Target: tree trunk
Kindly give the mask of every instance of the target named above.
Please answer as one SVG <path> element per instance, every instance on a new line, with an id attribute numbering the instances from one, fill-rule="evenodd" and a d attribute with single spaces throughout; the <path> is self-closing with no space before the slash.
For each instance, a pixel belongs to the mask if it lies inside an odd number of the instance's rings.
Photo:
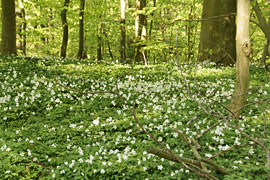
<path id="1" fill-rule="evenodd" d="M 98 43 L 97 56 L 97 60 L 100 61 L 102 60 L 103 51 L 102 50 L 102 23 L 99 23 L 98 28 L 97 39 L 98 37 Z"/>
<path id="2" fill-rule="evenodd" d="M 147 64 L 147 59 L 146 52 L 143 48 L 145 45 L 142 44 L 147 40 L 147 29 L 146 31 L 147 25 L 147 19 L 145 14 L 137 12 L 137 14 L 135 17 L 135 30 L 136 42 L 137 44 L 135 48 L 135 61 L 139 62 L 143 60 L 144 60 L 145 64 Z M 139 11 L 146 7 L 146 0 L 136 0 L 136 10 Z"/>
<path id="3" fill-rule="evenodd" d="M 113 53 L 112 52 L 110 44 L 108 35 L 107 34 L 105 29 L 103 32 L 103 33 L 106 38 L 106 41 L 108 45 L 106 46 L 108 46 L 108 50 L 112 61 L 114 61 Z"/>
<path id="4" fill-rule="evenodd" d="M 66 58 L 66 54 L 68 43 L 68 24 L 66 15 L 68 6 L 69 6 L 69 0 L 65 0 L 64 5 L 64 9 L 62 11 L 61 15 L 63 30 L 63 36 L 61 50 L 61 56 L 62 58 Z"/>
<path id="5" fill-rule="evenodd" d="M 22 53 L 25 57 L 26 55 L 26 29 L 27 25 L 26 20 L 26 15 L 25 10 L 21 1 L 20 2 L 22 6 L 22 29 L 23 33 L 22 36 L 23 40 L 22 45 Z"/>
<path id="6" fill-rule="evenodd" d="M 121 19 L 120 23 L 121 35 L 120 46 L 120 50 L 121 58 L 122 62 L 126 61 L 126 33 L 125 20 L 126 4 L 126 0 L 121 0 Z"/>
<path id="7" fill-rule="evenodd" d="M 149 40 L 151 40 L 152 36 L 153 20 L 154 14 L 155 13 L 151 13 L 151 16 L 152 18 L 150 22 L 149 33 Z M 156 0 L 153 0 L 153 7 L 156 7 Z"/>
<path id="8" fill-rule="evenodd" d="M 80 11 L 79 18 L 80 16 L 79 23 L 79 28 L 80 26 L 79 33 L 79 46 L 78 55 L 78 59 L 82 59 L 83 58 L 84 44 L 84 14 L 85 4 L 85 0 L 80 0 Z"/>
<path id="9" fill-rule="evenodd" d="M 270 23 L 268 22 L 267 21 L 264 16 L 263 16 L 260 8 L 257 2 L 256 3 L 254 7 L 253 7 L 259 22 L 259 24 L 258 24 L 260 28 L 264 33 L 267 39 L 270 40 Z"/>
<path id="10" fill-rule="evenodd" d="M 270 41 L 268 40 L 266 39 L 268 38 L 265 38 L 265 42 L 263 54 L 262 55 L 261 64 L 264 65 L 266 64 L 267 56 L 268 58 L 270 54 L 269 53 L 269 45 Z"/>
<path id="11" fill-rule="evenodd" d="M 2 53 L 5 54 L 15 54 L 17 53 L 16 46 L 16 23 L 15 4 L 15 0 L 3 0 L 1 1 L 2 11 Z"/>
<path id="12" fill-rule="evenodd" d="M 216 0 L 204 0 L 203 5 L 202 21 L 200 38 L 199 57 L 199 61 L 206 61 L 208 60 L 225 66 L 235 64 L 236 54 L 235 39 L 236 27 L 235 22 L 236 4 L 236 0 L 228 0 L 224 1 Z"/>
<path id="13" fill-rule="evenodd" d="M 259 22 L 258 25 L 260 29 L 264 32 L 265 38 L 265 44 L 263 53 L 261 61 L 261 64 L 266 64 L 266 59 L 268 55 L 269 57 L 269 50 L 270 34 L 270 24 L 269 20 L 268 23 L 266 19 L 263 15 L 260 8 L 258 3 L 256 2 L 254 6 L 253 7 L 253 8 L 255 12 Z"/>
<path id="14" fill-rule="evenodd" d="M 251 52 L 251 47 L 249 35 L 250 5 L 250 0 L 238 0 L 237 3 L 237 22 L 236 45 L 237 56 L 236 67 L 236 84 L 235 88 L 230 104 L 230 108 L 231 112 L 233 112 L 235 117 L 238 118 L 242 112 L 243 107 L 245 104 L 248 96 L 249 80 L 249 59 L 251 56 L 252 50 Z"/>
<path id="15" fill-rule="evenodd" d="M 26 27 L 25 10 L 21 0 L 18 0 L 18 5 L 16 9 L 16 16 L 21 19 L 19 24 L 18 22 L 17 25 L 17 30 L 16 39 L 17 41 L 16 46 L 18 51 L 19 49 L 21 54 L 25 56 L 26 54 Z"/>

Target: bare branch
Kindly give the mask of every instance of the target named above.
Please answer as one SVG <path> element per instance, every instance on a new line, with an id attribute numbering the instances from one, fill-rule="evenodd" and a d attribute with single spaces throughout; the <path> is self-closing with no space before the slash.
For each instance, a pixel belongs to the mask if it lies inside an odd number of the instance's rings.
<path id="1" fill-rule="evenodd" d="M 270 154 L 269 150 L 262 142 L 255 138 L 249 135 L 236 126 L 232 125 L 228 123 L 227 124 L 228 126 L 232 128 L 236 129 L 244 136 L 257 144 L 261 146 L 264 150 L 266 154 L 266 161 L 265 166 L 268 168 L 270 168 Z"/>
<path id="2" fill-rule="evenodd" d="M 174 128 L 172 129 L 179 134 L 184 140 L 186 143 L 191 149 L 194 155 L 197 159 L 198 160 L 203 171 L 204 172 L 208 172 L 208 171 L 204 163 L 201 162 L 201 157 L 195 147 L 191 144 L 189 139 L 180 131 Z"/>
<path id="3" fill-rule="evenodd" d="M 179 163 L 179 161 L 173 157 L 167 152 L 165 150 L 159 149 L 153 147 L 149 147 L 147 150 L 147 152 L 158 156 L 162 158 L 164 158 L 171 161 Z M 224 175 L 229 174 L 228 172 L 217 165 L 210 160 L 209 159 L 201 158 L 200 160 L 211 166 L 216 169 L 216 171 Z M 180 157 L 178 156 L 179 159 L 184 162 L 193 166 L 196 166 L 198 169 L 200 165 L 199 161 L 188 158 Z"/>

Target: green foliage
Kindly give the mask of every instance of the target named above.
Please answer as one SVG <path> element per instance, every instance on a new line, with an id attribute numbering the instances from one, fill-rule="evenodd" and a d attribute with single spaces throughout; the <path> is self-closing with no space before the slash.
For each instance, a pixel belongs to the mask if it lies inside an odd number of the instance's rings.
<path id="1" fill-rule="evenodd" d="M 0 57 L 0 85 L 2 90 L 0 93 L 0 179 L 147 179 L 199 179 L 180 165 L 146 153 L 147 146 L 157 146 L 149 137 L 141 133 L 130 114 L 116 96 L 111 94 L 83 94 L 63 88 L 60 84 L 81 91 L 109 91 L 115 89 L 115 81 L 120 77 L 118 84 L 120 92 L 128 105 L 137 104 L 136 115 L 147 130 L 173 150 L 177 154 L 187 157 L 193 156 L 188 147 L 176 133 L 172 132 L 171 128 L 176 127 L 188 136 L 195 136 L 205 128 L 219 121 L 207 115 L 200 110 L 197 103 L 186 96 L 188 91 L 178 67 L 173 65 L 131 66 L 115 64 L 98 64 L 88 61 L 65 60 L 54 58 L 31 58 L 9 57 Z M 204 103 L 211 108 L 225 113 L 218 103 L 227 104 L 232 92 L 235 71 L 231 68 L 216 67 L 212 64 L 202 64 L 198 66 L 191 64 L 182 66 L 190 91 L 194 93 L 194 98 Z M 229 176 L 215 175 L 221 179 L 266 179 L 266 171 L 264 167 L 265 157 L 260 147 L 256 146 L 237 147 L 215 158 L 215 162 L 231 172 Z M 248 141 L 222 123 L 199 140 L 203 148 L 200 154 L 206 157 L 232 145 L 237 142 L 243 144 Z M 269 104 L 259 104 L 255 106 L 251 106 L 246 109 L 239 123 L 244 130 L 257 136 L 264 131 L 264 118 L 268 119 L 266 126 L 269 130 Z M 263 81 L 266 77 L 262 68 L 252 64 L 251 71 L 254 78 L 252 85 L 269 87 L 269 82 Z M 251 103 L 256 98 L 270 98 L 269 89 L 254 91 L 250 96 Z M 270 131 L 265 131 L 268 137 Z"/>

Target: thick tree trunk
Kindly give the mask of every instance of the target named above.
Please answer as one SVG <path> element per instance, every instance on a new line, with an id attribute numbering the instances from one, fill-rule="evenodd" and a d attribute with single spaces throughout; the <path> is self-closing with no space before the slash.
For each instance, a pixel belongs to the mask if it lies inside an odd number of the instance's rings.
<path id="1" fill-rule="evenodd" d="M 66 58 L 66 54 L 68 43 L 68 24 L 66 15 L 68 6 L 69 6 L 69 0 L 65 0 L 64 4 L 64 8 L 61 14 L 62 23 L 63 29 L 63 36 L 61 50 L 61 56 L 62 58 Z"/>
<path id="2" fill-rule="evenodd" d="M 78 55 L 78 59 L 82 59 L 83 58 L 84 46 L 84 14 L 85 4 L 85 0 L 80 0 L 80 13 L 79 18 L 80 16 L 79 25 L 80 29 L 79 30 L 79 46 Z"/>
<path id="3" fill-rule="evenodd" d="M 235 64 L 236 54 L 235 39 L 236 27 L 235 22 L 236 4 L 236 0 L 228 0 L 224 1 L 216 0 L 204 0 L 203 5 L 202 22 L 200 38 L 199 57 L 199 61 L 206 61 L 208 60 L 225 66 Z"/>
<path id="4" fill-rule="evenodd" d="M 1 1 L 2 11 L 2 53 L 5 54 L 15 54 L 17 53 L 16 46 L 16 23 L 15 4 L 15 0 L 3 0 Z"/>
<path id="5" fill-rule="evenodd" d="M 250 0 L 238 0 L 237 3 L 237 22 L 236 45 L 237 54 L 236 69 L 236 84 L 235 88 L 230 104 L 230 109 L 234 114 L 235 118 L 239 117 L 242 112 L 243 106 L 245 105 L 248 95 L 249 81 L 250 79 L 249 74 L 249 58 L 251 57 L 251 53 L 252 53 L 249 35 L 250 5 Z"/>
<path id="6" fill-rule="evenodd" d="M 121 58 L 122 62 L 126 61 L 126 33 L 125 20 L 126 4 L 126 0 L 121 0 L 121 19 L 120 23 L 121 35 L 120 46 L 120 50 Z"/>

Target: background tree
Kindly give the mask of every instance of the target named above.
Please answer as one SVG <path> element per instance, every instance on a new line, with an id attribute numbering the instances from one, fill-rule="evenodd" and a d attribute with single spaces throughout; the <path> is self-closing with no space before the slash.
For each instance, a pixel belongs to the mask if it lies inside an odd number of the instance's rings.
<path id="1" fill-rule="evenodd" d="M 79 22 L 79 42 L 78 57 L 77 55 L 78 59 L 82 59 L 83 58 L 84 48 L 84 14 L 85 4 L 85 0 L 80 0 L 80 7 Z"/>
<path id="2" fill-rule="evenodd" d="M 255 3 L 253 7 L 254 10 L 258 20 L 258 24 L 257 24 L 259 27 L 263 32 L 265 36 L 265 44 L 261 62 L 262 64 L 266 64 L 266 57 L 269 56 L 269 50 L 270 34 L 270 21 L 267 21 L 265 17 L 264 17 L 260 7 L 257 1 L 255 1 Z"/>
<path id="3" fill-rule="evenodd" d="M 121 59 L 122 61 L 126 61 L 126 33 L 125 22 L 126 6 L 126 0 L 121 0 L 121 18 L 120 22 L 121 26 L 120 24 L 121 33 L 120 48 Z"/>
<path id="4" fill-rule="evenodd" d="M 26 17 L 25 10 L 23 4 L 21 0 L 18 0 L 17 3 L 16 13 L 17 17 L 17 35 L 17 50 L 21 50 L 20 51 L 25 57 L 26 53 L 26 25 L 27 25 L 26 21 Z"/>
<path id="5" fill-rule="evenodd" d="M 236 5 L 236 1 L 234 0 L 221 1 L 217 0 L 203 0 L 203 8 L 202 19 L 203 19 L 201 27 L 200 43 L 199 50 L 199 61 L 204 61 L 209 60 L 226 66 L 235 63 L 236 55 L 235 38 L 236 28 L 235 21 Z"/>
<path id="6" fill-rule="evenodd" d="M 143 46 L 144 46 L 147 36 L 147 30 L 146 32 L 147 25 L 147 21 L 145 13 L 144 14 L 143 10 L 146 6 L 146 0 L 136 0 L 136 6 L 135 25 L 135 36 L 136 40 L 135 55 L 135 61 L 138 62 L 142 61 L 143 59 L 146 64 L 147 64 L 146 59 L 146 52 L 144 52 Z"/>
<path id="7" fill-rule="evenodd" d="M 1 0 L 2 12 L 2 53 L 5 54 L 15 54 L 17 53 L 16 46 L 16 23 L 15 4 L 15 0 Z"/>
<path id="8" fill-rule="evenodd" d="M 63 36 L 61 50 L 61 56 L 62 58 L 66 58 L 66 54 L 68 43 L 68 29 L 67 14 L 66 16 L 67 12 L 67 9 L 69 5 L 69 0 L 65 0 L 64 5 L 64 9 L 62 11 L 61 16 L 62 22 L 63 32 Z"/>
<path id="9" fill-rule="evenodd" d="M 100 61 L 102 60 L 103 53 L 102 42 L 102 32 L 103 24 L 101 23 L 98 24 L 97 33 L 97 38 L 98 42 L 97 51 L 97 60 Z"/>
<path id="10" fill-rule="evenodd" d="M 239 117 L 242 112 L 243 107 L 245 104 L 248 96 L 249 80 L 249 60 L 251 56 L 252 50 L 251 52 L 251 47 L 249 33 L 250 10 L 250 0 L 238 0 L 237 3 L 237 21 L 236 44 L 237 55 L 236 66 L 236 84 L 235 88 L 230 104 L 230 109 L 233 113 L 235 117 Z"/>

